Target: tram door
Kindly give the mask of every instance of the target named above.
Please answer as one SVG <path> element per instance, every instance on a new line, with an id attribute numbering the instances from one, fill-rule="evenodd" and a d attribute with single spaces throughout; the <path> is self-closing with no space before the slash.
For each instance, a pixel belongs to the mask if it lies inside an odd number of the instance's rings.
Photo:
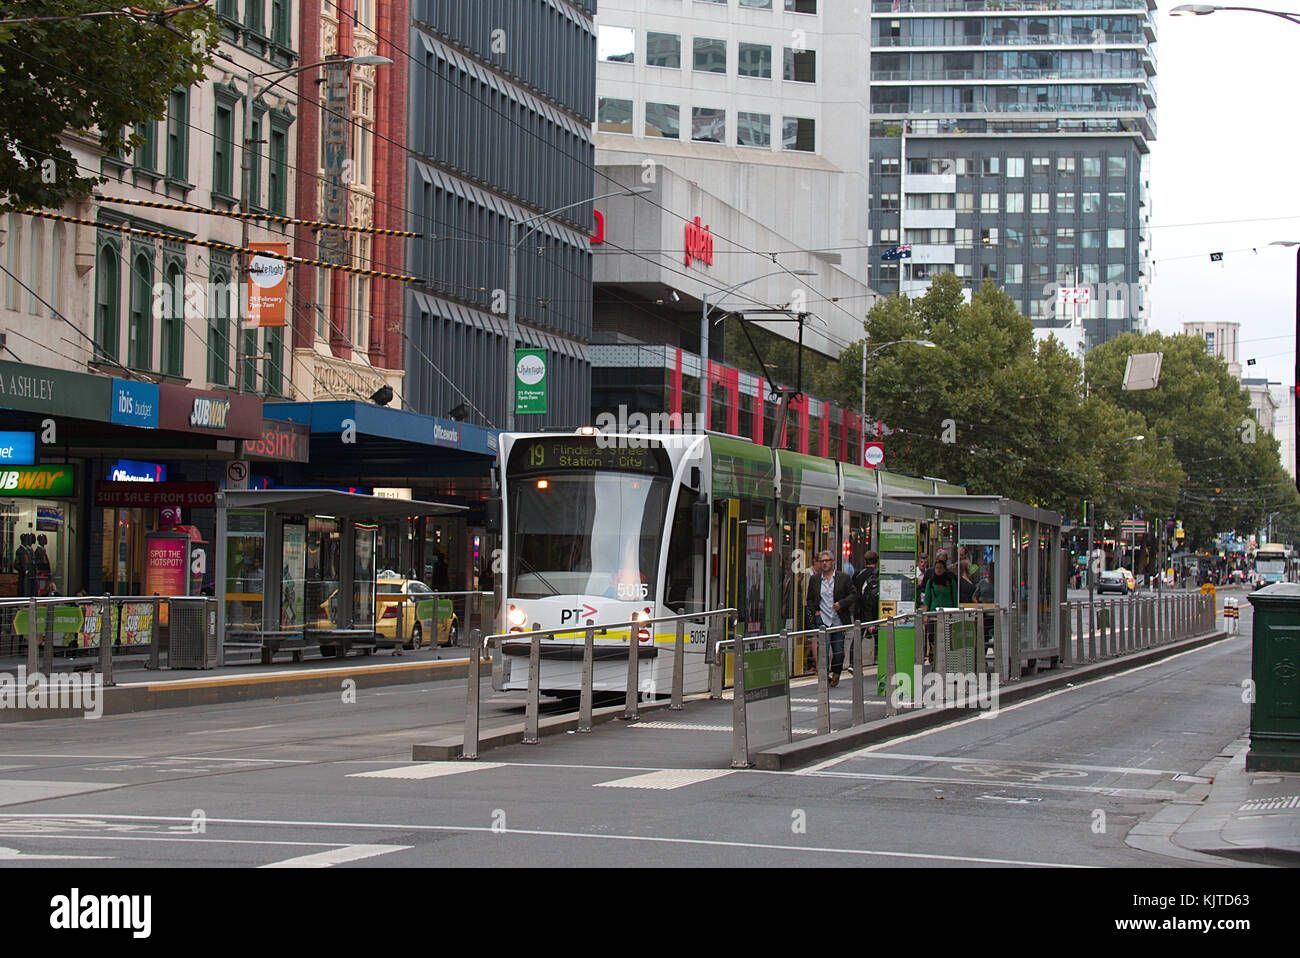
<path id="1" fill-rule="evenodd" d="M 741 631 L 746 635 L 762 634 L 767 627 L 765 574 L 770 547 L 766 523 L 763 518 L 753 518 L 754 505 L 734 498 L 720 501 L 716 516 L 718 549 L 716 555 L 717 607 L 738 609 Z M 732 679 L 732 657 L 727 655 L 724 679 L 729 685 Z M 726 638 L 736 637 L 729 628 Z"/>
<path id="2" fill-rule="evenodd" d="M 784 607 L 792 612 L 787 618 L 788 627 L 795 631 L 806 629 L 815 609 L 808 609 L 807 593 L 811 579 L 821 573 L 815 560 L 820 551 L 829 550 L 834 555 L 838 555 L 835 527 L 835 513 L 832 509 L 808 507 L 787 508 L 785 533 L 791 548 L 788 557 Z M 796 642 L 794 653 L 794 674 L 806 674 L 815 670 L 815 642 L 799 638 Z"/>

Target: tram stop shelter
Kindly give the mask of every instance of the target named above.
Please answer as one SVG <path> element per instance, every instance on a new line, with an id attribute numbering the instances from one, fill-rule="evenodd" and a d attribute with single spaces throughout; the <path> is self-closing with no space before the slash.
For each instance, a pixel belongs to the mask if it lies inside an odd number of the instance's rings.
<path id="1" fill-rule="evenodd" d="M 375 545 L 379 522 L 386 519 L 454 514 L 465 506 L 408 499 L 391 499 L 326 489 L 290 488 L 216 493 L 216 564 L 214 575 L 220 641 L 217 664 L 224 664 L 226 648 L 259 648 L 265 664 L 279 651 L 292 652 L 296 662 L 309 646 L 341 656 L 354 647 L 370 652 L 380 645 L 396 642 L 380 638 L 375 617 L 377 568 Z"/>
<path id="2" fill-rule="evenodd" d="M 1055 663 L 1060 654 L 1061 603 L 1066 601 L 1065 554 L 1061 539 L 1062 515 L 999 496 L 895 494 L 897 499 L 934 511 L 940 521 L 957 521 L 957 547 L 964 546 L 994 586 L 994 600 L 999 607 L 1008 609 L 1019 640 L 1020 666 Z M 1004 656 L 1011 656 L 1010 643 L 1004 643 Z"/>

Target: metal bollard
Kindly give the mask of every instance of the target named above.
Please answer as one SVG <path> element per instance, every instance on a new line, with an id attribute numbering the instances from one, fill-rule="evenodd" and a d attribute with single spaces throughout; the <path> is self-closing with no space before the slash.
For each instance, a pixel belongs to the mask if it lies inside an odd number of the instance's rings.
<path id="1" fill-rule="evenodd" d="M 638 719 L 639 675 L 639 653 L 638 628 L 634 625 L 629 630 L 629 647 L 625 696 L 624 720 L 632 721 Z"/>
<path id="2" fill-rule="evenodd" d="M 27 660 L 29 681 L 40 670 L 39 657 L 40 641 L 38 623 L 38 604 L 36 598 L 29 598 L 29 606 Z"/>
<path id="3" fill-rule="evenodd" d="M 947 648 L 948 644 L 946 632 L 949 619 L 945 611 L 939 610 L 935 618 L 935 644 L 933 657 L 934 669 L 941 679 L 947 676 Z"/>
<path id="4" fill-rule="evenodd" d="M 725 668 L 725 656 L 718 640 L 719 629 L 715 621 L 711 621 L 708 627 L 706 650 L 712 650 L 712 660 L 710 666 L 710 700 L 721 700 Z"/>
<path id="5" fill-rule="evenodd" d="M 898 710 L 895 696 L 896 682 L 895 676 L 896 666 L 895 625 L 894 617 L 890 617 L 886 624 L 886 632 L 885 677 L 884 692 L 886 704 L 886 716 L 896 715 Z"/>
<path id="6" fill-rule="evenodd" d="M 1077 631 L 1076 642 L 1077 652 L 1076 654 L 1078 662 L 1081 664 L 1087 661 L 1087 650 L 1085 644 L 1085 635 L 1083 625 L 1083 607 L 1082 603 L 1076 603 L 1076 623 Z"/>
<path id="7" fill-rule="evenodd" d="M 1069 602 L 1062 602 L 1061 607 L 1060 630 L 1059 643 L 1060 663 L 1061 667 L 1071 667 L 1073 663 L 1073 636 L 1069 605 Z"/>
<path id="8" fill-rule="evenodd" d="M 995 653 L 999 681 L 1004 684 L 1009 681 L 1009 670 L 1007 666 L 1007 658 L 1005 654 L 1007 645 L 1008 611 L 1005 607 L 999 607 L 995 619 L 994 639 Z"/>
<path id="9" fill-rule="evenodd" d="M 429 638 L 429 644 L 430 648 L 436 651 L 439 645 L 439 608 L 441 599 L 440 595 L 435 595 L 432 604 L 432 611 L 431 634 Z M 399 609 L 399 613 L 404 619 L 404 609 Z M 454 644 L 459 644 L 461 636 L 457 636 L 457 642 Z M 398 629 L 400 629 L 402 620 L 399 619 Z"/>
<path id="10" fill-rule="evenodd" d="M 594 694 L 594 627 L 585 629 L 581 682 L 579 718 L 577 732 L 586 733 L 592 731 L 592 714 Z"/>
<path id="11" fill-rule="evenodd" d="M 1021 681 L 1023 664 L 1022 660 L 1020 641 L 1020 624 L 1018 615 L 1012 615 L 1010 622 L 1010 647 L 1009 680 L 1015 682 Z"/>
<path id="12" fill-rule="evenodd" d="M 827 734 L 830 730 L 829 671 L 829 664 L 830 654 L 828 633 L 825 627 L 819 627 L 817 631 L 817 700 L 818 734 Z"/>
<path id="13" fill-rule="evenodd" d="M 112 678 L 113 667 L 112 663 L 113 643 L 112 614 L 112 604 L 110 598 L 106 597 L 101 601 L 100 632 L 100 670 L 103 682 L 106 687 L 114 684 Z"/>
<path id="14" fill-rule="evenodd" d="M 529 662 L 530 668 L 528 694 L 526 705 L 525 727 L 523 744 L 535 744 L 539 743 L 538 718 L 540 691 L 540 636 L 534 633 L 530 642 Z"/>
<path id="15" fill-rule="evenodd" d="M 851 724 L 858 725 L 865 723 L 864 678 L 864 637 L 865 627 L 859 622 L 854 629 L 853 640 L 854 664 L 852 694 L 852 711 Z"/>
<path id="16" fill-rule="evenodd" d="M 467 664 L 467 696 L 465 730 L 462 748 L 461 758 L 469 760 L 477 759 L 479 744 L 479 707 L 481 672 L 480 664 L 481 656 L 477 640 L 471 649 Z"/>
<path id="17" fill-rule="evenodd" d="M 743 637 L 737 636 L 734 640 L 733 695 L 733 745 L 732 768 L 748 768 L 748 747 L 743 658 Z"/>
<path id="18" fill-rule="evenodd" d="M 152 620 L 150 656 L 148 668 L 152 670 L 160 669 L 160 645 L 161 631 L 159 619 L 161 600 L 155 595 L 152 601 Z"/>
<path id="19" fill-rule="evenodd" d="M 669 710 L 680 710 L 684 709 L 683 700 L 684 672 L 684 640 L 685 620 L 678 620 L 676 627 L 675 645 L 674 649 L 675 653 L 673 671 L 673 682 Z"/>
<path id="20" fill-rule="evenodd" d="M 46 616 L 44 640 L 42 644 L 42 668 L 45 675 L 50 676 L 54 669 L 54 628 L 56 607 L 52 605 L 45 605 Z"/>

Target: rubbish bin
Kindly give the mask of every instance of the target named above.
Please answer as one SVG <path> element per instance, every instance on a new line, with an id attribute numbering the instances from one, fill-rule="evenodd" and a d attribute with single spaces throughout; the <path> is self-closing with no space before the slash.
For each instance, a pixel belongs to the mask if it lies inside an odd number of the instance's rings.
<path id="1" fill-rule="evenodd" d="M 1252 644 L 1252 675 L 1255 695 L 1251 708 L 1250 748 L 1246 757 L 1246 771 L 1258 770 L 1300 772 L 1300 585 L 1292 583 L 1277 583 L 1247 596 L 1254 609 Z"/>
<path id="2" fill-rule="evenodd" d="M 210 669 L 215 667 L 217 658 L 216 600 L 208 597 L 175 597 L 170 600 L 170 641 L 169 668 Z"/>

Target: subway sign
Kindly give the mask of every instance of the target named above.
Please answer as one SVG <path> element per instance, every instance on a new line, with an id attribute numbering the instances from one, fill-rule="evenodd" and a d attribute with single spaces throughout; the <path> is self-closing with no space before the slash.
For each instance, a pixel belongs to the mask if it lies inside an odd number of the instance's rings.
<path id="1" fill-rule="evenodd" d="M 74 466 L 65 465 L 37 465 L 8 467 L 0 466 L 0 495 L 11 497 L 44 498 L 72 498 L 74 494 Z"/>

